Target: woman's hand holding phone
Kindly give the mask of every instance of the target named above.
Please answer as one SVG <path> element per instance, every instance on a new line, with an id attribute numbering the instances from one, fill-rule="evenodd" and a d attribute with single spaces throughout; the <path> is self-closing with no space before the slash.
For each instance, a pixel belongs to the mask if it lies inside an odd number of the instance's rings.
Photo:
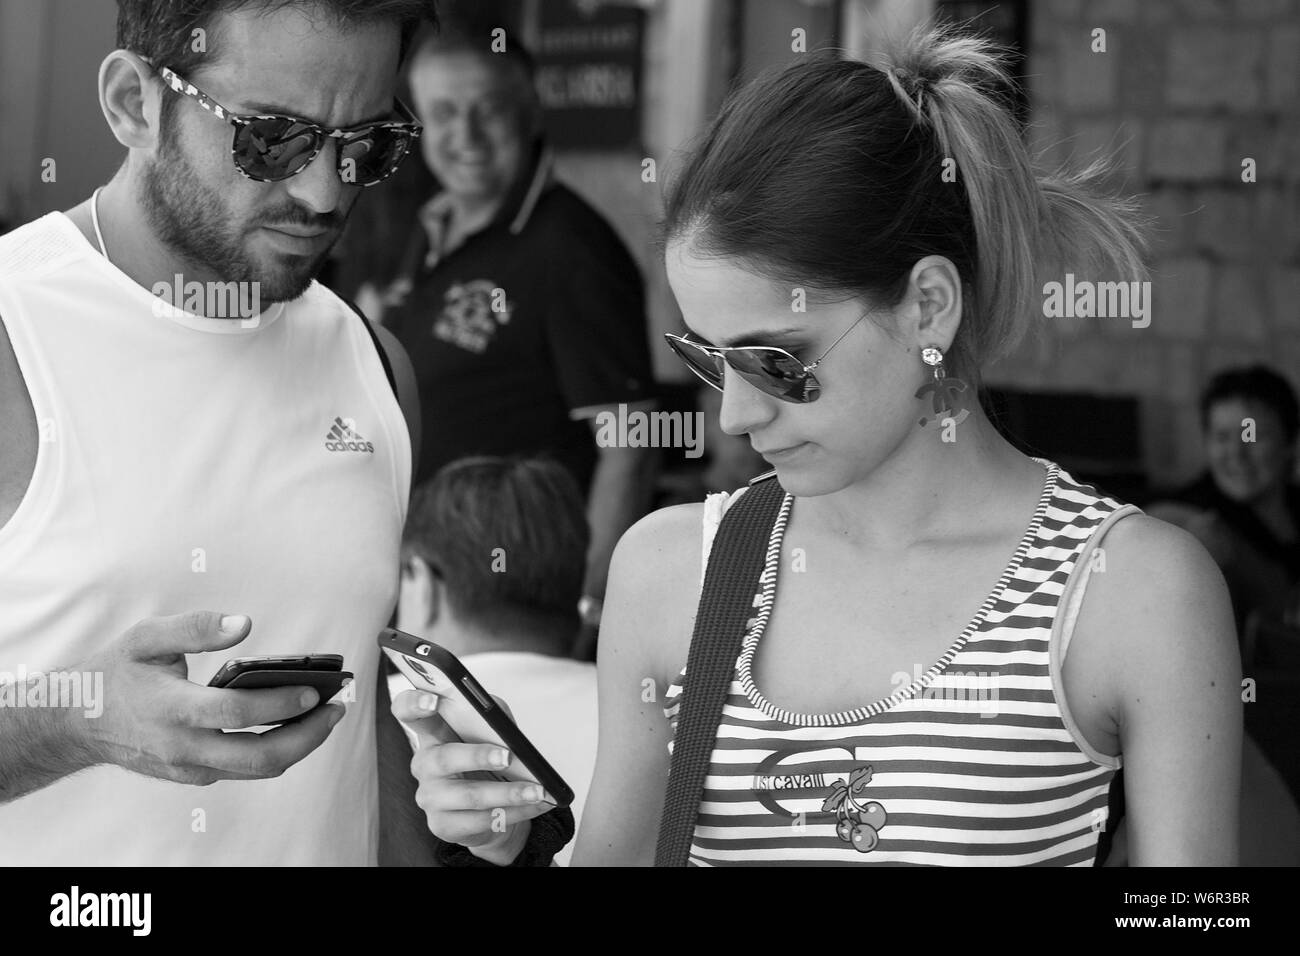
<path id="1" fill-rule="evenodd" d="M 530 820 L 551 810 L 555 803 L 538 783 L 477 778 L 471 774 L 501 772 L 510 767 L 514 757 L 499 745 L 460 742 L 436 713 L 441 697 L 428 691 L 412 690 L 399 694 L 392 703 L 393 714 L 417 735 L 417 749 L 410 768 L 418 784 L 417 803 L 425 813 L 429 830 L 443 842 L 464 845 L 477 857 L 502 866 L 512 863 L 525 846 L 531 829 Z M 494 697 L 498 705 L 509 713 L 506 703 Z"/>

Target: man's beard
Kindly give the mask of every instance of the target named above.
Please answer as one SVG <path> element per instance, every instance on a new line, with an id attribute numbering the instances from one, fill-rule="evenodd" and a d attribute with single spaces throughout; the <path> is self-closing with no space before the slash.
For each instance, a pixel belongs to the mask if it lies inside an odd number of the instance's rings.
<path id="1" fill-rule="evenodd" d="M 211 274 L 220 282 L 256 283 L 262 305 L 296 299 L 305 292 L 331 251 L 328 247 L 312 257 L 287 257 L 273 265 L 256 261 L 246 250 L 245 240 L 259 222 L 275 225 L 295 224 L 318 227 L 326 222 L 294 205 L 281 210 L 257 209 L 248 224 L 237 224 L 218 191 L 204 183 L 175 141 L 175 122 L 164 123 L 164 133 L 157 160 L 145 169 L 139 197 L 152 230 L 160 242 L 187 263 Z M 347 214 L 340 212 L 327 218 L 330 228 L 340 228 Z"/>

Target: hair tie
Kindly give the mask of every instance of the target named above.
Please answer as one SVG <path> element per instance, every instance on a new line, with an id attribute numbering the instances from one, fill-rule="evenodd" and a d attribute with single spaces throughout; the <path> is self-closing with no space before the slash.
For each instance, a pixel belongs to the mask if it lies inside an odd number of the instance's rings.
<path id="1" fill-rule="evenodd" d="M 925 89 L 925 80 L 913 74 L 908 74 L 908 78 L 915 78 L 916 95 L 915 99 L 908 93 L 903 81 L 903 75 L 899 69 L 894 66 L 885 71 L 887 76 L 898 94 L 915 113 L 918 119 L 925 119 L 923 108 Z"/>

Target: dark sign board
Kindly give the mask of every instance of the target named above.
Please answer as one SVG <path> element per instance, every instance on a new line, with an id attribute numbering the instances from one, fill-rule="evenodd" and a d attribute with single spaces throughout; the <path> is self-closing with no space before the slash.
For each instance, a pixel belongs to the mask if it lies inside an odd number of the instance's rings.
<path id="1" fill-rule="evenodd" d="M 634 7 L 612 4 L 597 5 L 587 0 L 546 0 L 540 4 L 535 54 L 537 63 L 537 87 L 546 115 L 546 126 L 553 143 L 561 149 L 634 149 L 640 146 L 640 125 L 644 12 Z"/>

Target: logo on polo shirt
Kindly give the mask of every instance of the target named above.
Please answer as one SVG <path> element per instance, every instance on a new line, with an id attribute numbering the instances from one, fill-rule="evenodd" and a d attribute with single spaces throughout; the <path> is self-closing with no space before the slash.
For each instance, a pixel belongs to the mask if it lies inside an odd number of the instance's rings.
<path id="1" fill-rule="evenodd" d="M 499 327 L 508 324 L 515 306 L 506 297 L 505 290 L 490 280 L 480 279 L 451 285 L 445 293 L 442 308 L 433 326 L 432 333 L 434 337 L 476 354 L 486 351 Z"/>
<path id="2" fill-rule="evenodd" d="M 374 454 L 374 445 L 356 433 L 353 420 L 336 417 L 325 439 L 325 449 L 334 452 L 346 452 L 350 451 Z"/>

